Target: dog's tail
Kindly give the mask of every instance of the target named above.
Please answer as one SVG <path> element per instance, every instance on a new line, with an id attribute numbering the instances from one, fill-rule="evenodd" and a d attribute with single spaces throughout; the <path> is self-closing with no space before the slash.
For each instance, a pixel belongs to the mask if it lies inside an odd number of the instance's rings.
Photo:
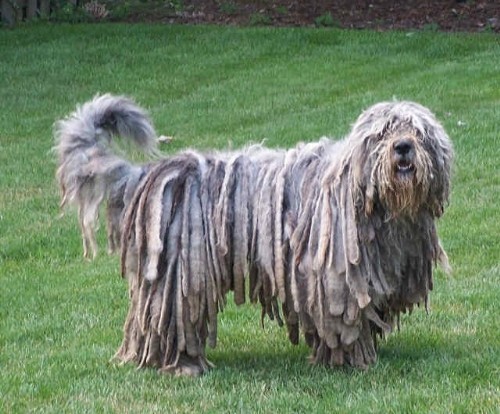
<path id="1" fill-rule="evenodd" d="M 61 208 L 69 204 L 77 206 L 79 219 L 83 240 L 84 256 L 88 257 L 91 250 L 94 257 L 97 251 L 95 232 L 100 206 L 104 200 L 108 200 L 108 211 L 111 203 L 115 220 L 108 220 L 108 239 L 111 249 L 110 233 L 118 231 L 109 226 L 116 226 L 116 208 L 120 211 L 123 207 L 125 191 L 129 183 L 137 182 L 142 172 L 142 167 L 133 166 L 130 162 L 115 154 L 111 145 L 113 137 L 121 137 L 134 143 L 146 152 L 156 152 L 156 133 L 147 113 L 128 98 L 106 94 L 99 96 L 79 107 L 66 118 L 57 122 L 55 126 L 55 151 L 58 157 L 58 166 L 56 175 L 61 191 Z"/>

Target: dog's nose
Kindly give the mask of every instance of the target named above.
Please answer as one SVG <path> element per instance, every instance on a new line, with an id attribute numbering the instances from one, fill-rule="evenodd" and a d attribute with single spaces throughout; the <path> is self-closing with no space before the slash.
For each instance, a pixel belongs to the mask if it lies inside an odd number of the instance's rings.
<path id="1" fill-rule="evenodd" d="M 402 156 L 407 155 L 413 148 L 413 144 L 408 140 L 400 140 L 394 144 L 394 149 L 396 153 Z"/>

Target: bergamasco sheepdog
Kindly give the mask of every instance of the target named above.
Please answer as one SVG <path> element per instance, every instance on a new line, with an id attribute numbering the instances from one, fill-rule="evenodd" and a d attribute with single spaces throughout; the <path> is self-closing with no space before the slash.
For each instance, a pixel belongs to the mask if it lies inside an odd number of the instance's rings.
<path id="1" fill-rule="evenodd" d="M 123 341 L 115 357 L 179 375 L 199 375 L 211 367 L 204 348 L 217 345 L 217 313 L 223 310 L 229 290 L 238 306 L 248 299 L 262 305 L 262 316 L 286 325 L 290 341 L 296 345 L 301 331 L 312 352 L 311 361 L 334 367 L 346 364 L 363 368 L 376 361 L 377 338 L 389 333 L 399 321 L 399 315 L 422 303 L 427 308 L 434 264 L 448 268 L 448 258 L 438 238 L 435 221 L 442 215 L 449 198 L 453 147 L 444 129 L 428 109 L 414 102 L 398 101 L 378 103 L 361 113 L 345 139 L 336 141 L 325 138 L 288 149 L 270 149 L 258 144 L 234 151 L 201 153 L 191 149 L 138 166 L 117 155 L 111 144 L 116 137 L 132 141 L 145 150 L 156 154 L 156 132 L 147 113 L 128 98 L 106 94 L 94 98 L 56 124 L 57 179 L 62 193 L 62 205 L 77 206 L 85 257 L 96 256 L 95 232 L 100 205 L 106 203 L 109 250 L 121 253 L 121 270 L 129 285 L 130 307 L 125 323 Z"/>

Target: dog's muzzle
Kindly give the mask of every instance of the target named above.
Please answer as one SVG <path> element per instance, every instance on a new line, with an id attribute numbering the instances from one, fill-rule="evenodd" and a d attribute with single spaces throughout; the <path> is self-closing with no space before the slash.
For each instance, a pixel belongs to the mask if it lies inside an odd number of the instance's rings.
<path id="1" fill-rule="evenodd" d="M 412 177 L 415 171 L 415 166 L 414 162 L 415 156 L 415 150 L 414 143 L 409 139 L 400 139 L 393 144 L 393 156 L 395 172 L 398 178 L 403 179 L 407 179 Z"/>

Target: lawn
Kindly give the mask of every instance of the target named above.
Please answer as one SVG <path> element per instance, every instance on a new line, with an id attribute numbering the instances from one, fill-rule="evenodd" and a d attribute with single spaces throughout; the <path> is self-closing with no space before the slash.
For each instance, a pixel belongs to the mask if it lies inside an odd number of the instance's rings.
<path id="1" fill-rule="evenodd" d="M 500 44 L 498 35 L 351 31 L 331 29 L 291 29 L 113 24 L 53 25 L 43 23 L 0 31 L 0 412 L 118 412 L 202 412 L 489 413 L 500 412 L 500 262 L 500 74 Z M 402 328 L 381 344 L 378 363 L 365 372 L 348 369 L 332 370 L 308 365 L 306 344 L 289 345 L 285 331 L 268 320 L 262 330 L 259 309 L 248 304 L 238 309 L 232 304 L 220 315 L 219 344 L 208 356 L 218 367 L 202 378 L 190 379 L 163 376 L 150 369 L 137 371 L 133 365 L 119 366 L 109 361 L 120 344 L 128 304 L 126 283 L 119 275 L 119 257 L 105 255 L 105 231 L 99 233 L 101 253 L 94 262 L 84 262 L 75 211 L 60 217 L 58 191 L 54 177 L 52 124 L 100 91 L 131 95 L 149 110 L 159 133 L 175 139 L 161 148 L 166 154 L 187 147 L 223 149 L 265 140 L 268 146 L 289 146 L 301 140 L 314 140 L 323 135 L 342 137 L 361 111 L 378 100 L 413 99 L 433 109 L 452 139 L 457 153 L 450 206 L 438 226 L 454 270 L 450 277 L 437 270 L 430 314 L 421 309 L 402 319 Z"/>

